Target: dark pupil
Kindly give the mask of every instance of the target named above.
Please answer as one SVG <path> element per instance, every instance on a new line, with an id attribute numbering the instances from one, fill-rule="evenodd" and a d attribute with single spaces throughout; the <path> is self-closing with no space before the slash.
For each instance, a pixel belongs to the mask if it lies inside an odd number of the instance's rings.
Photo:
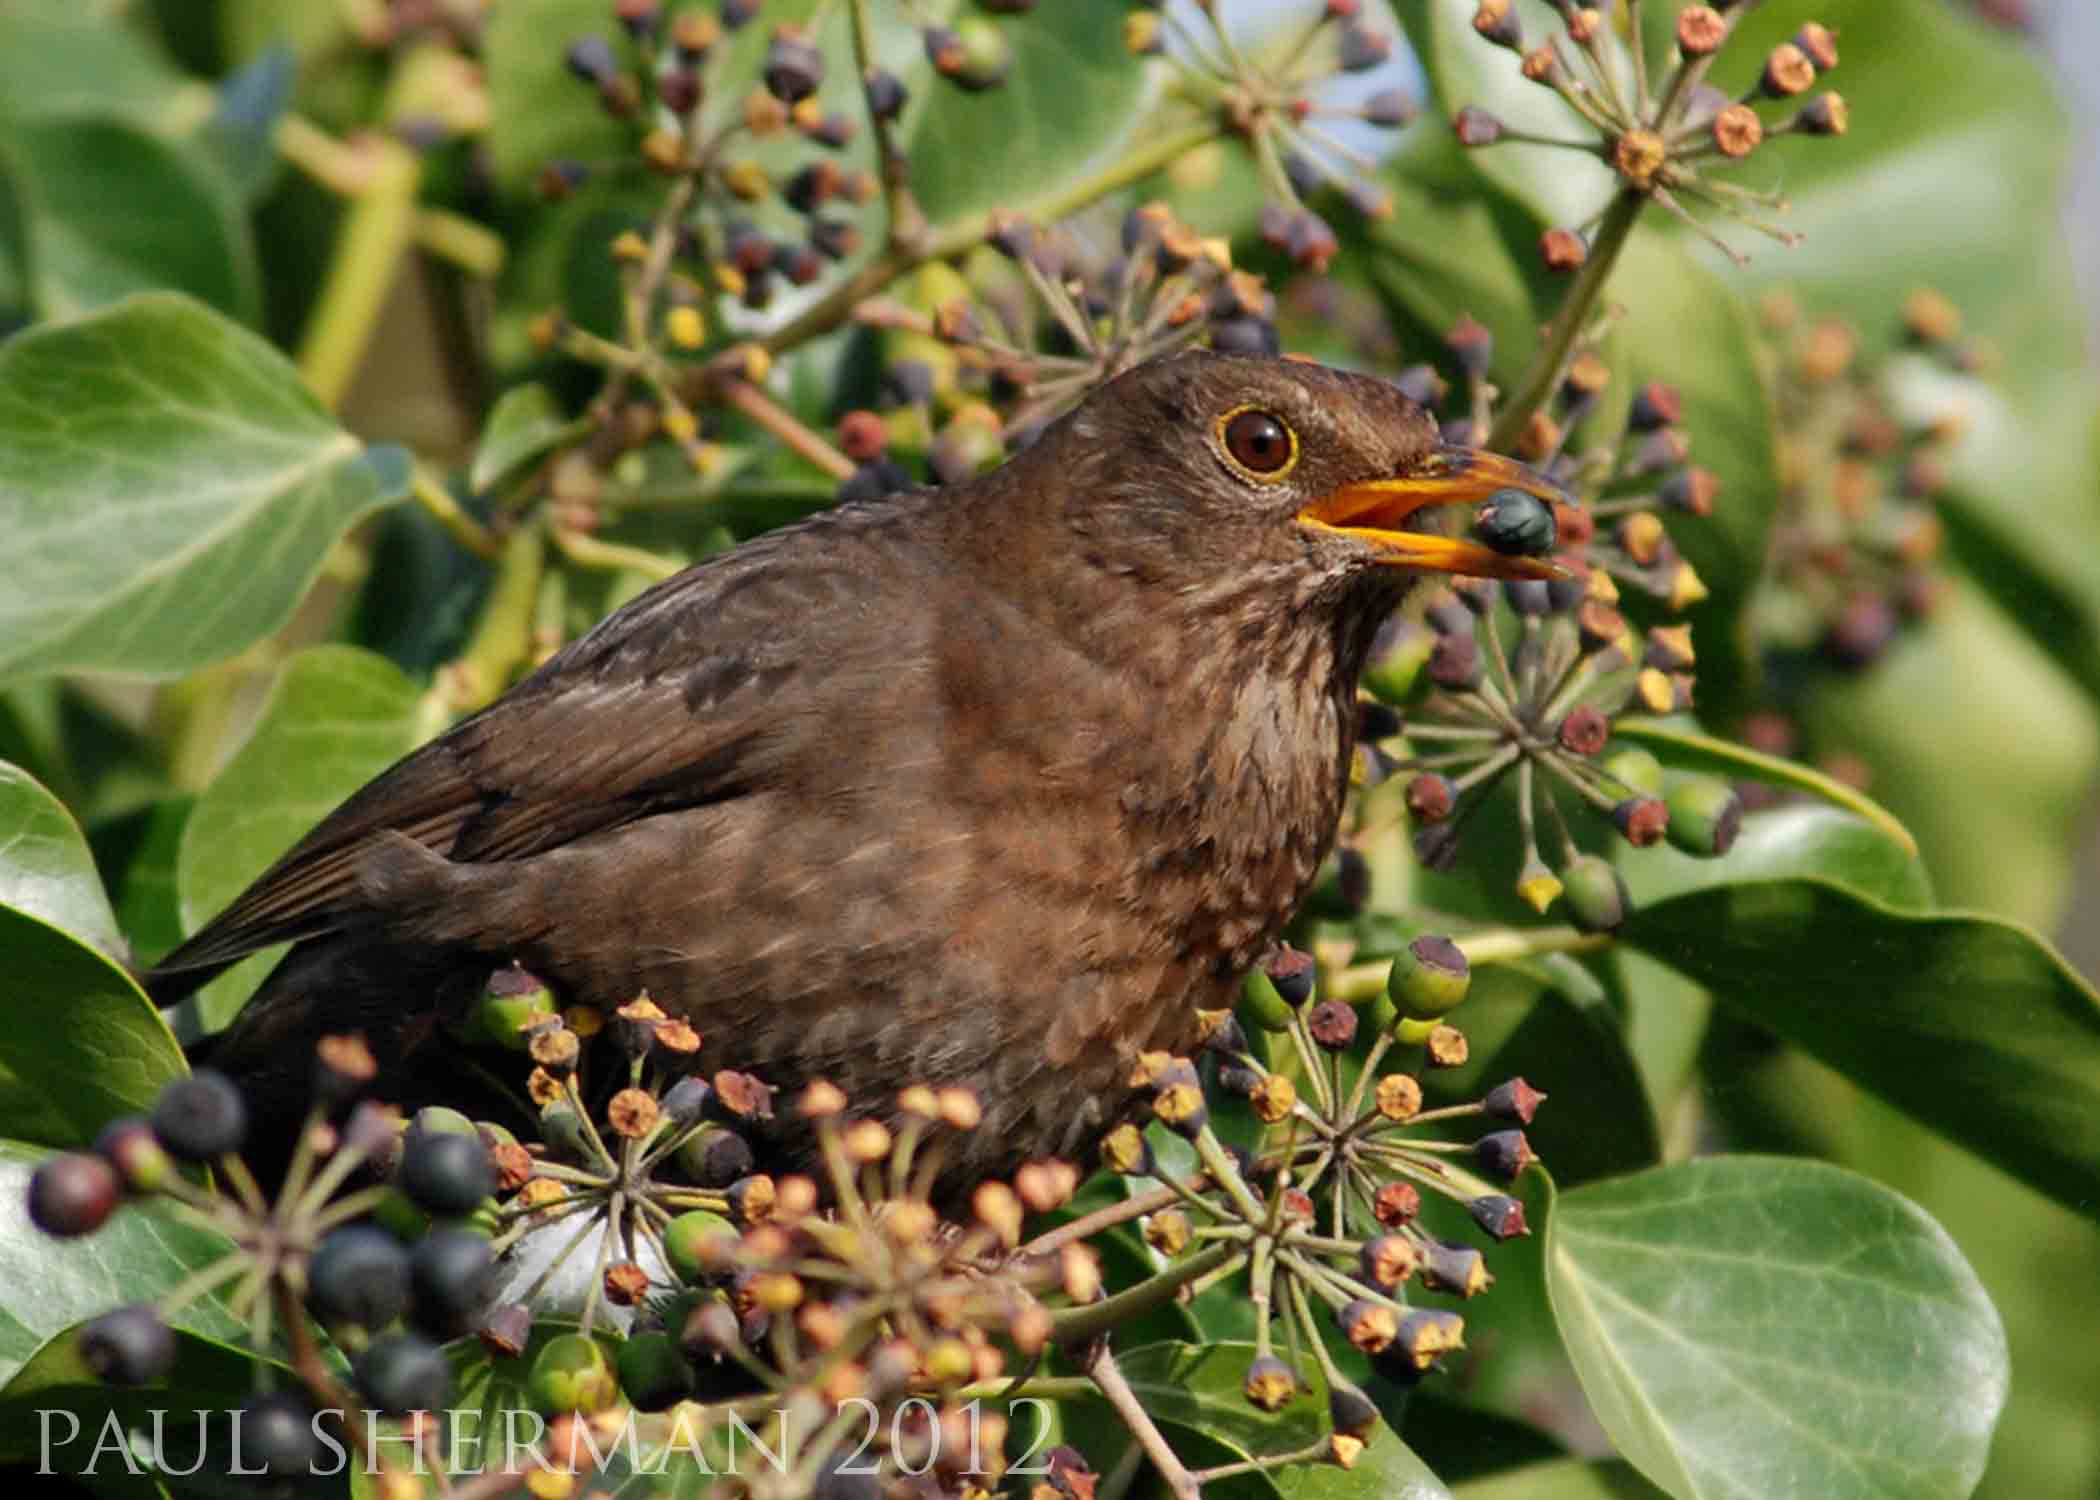
<path id="1" fill-rule="evenodd" d="M 1278 420 L 1264 413 L 1248 412 L 1234 417 L 1228 425 L 1226 433 L 1227 447 L 1234 460 L 1251 471 L 1262 473 L 1275 472 L 1288 460 L 1290 448 L 1288 436 Z"/>

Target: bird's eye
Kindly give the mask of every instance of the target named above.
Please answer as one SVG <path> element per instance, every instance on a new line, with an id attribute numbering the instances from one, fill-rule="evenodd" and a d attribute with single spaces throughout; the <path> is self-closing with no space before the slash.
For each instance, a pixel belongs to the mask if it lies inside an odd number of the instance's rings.
<path id="1" fill-rule="evenodd" d="M 1295 435 L 1283 421 L 1268 412 L 1252 408 L 1243 408 L 1227 414 L 1220 422 L 1220 441 L 1231 463 L 1252 478 L 1275 481 L 1295 464 L 1298 447 Z"/>

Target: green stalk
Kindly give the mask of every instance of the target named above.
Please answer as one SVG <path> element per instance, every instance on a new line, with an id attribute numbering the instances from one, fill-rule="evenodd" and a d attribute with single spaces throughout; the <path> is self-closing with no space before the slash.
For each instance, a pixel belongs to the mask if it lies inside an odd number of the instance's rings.
<path id="1" fill-rule="evenodd" d="M 1053 1335 L 1060 1343 L 1077 1346 L 1173 1299 L 1181 1287 L 1246 1255 L 1236 1244 L 1222 1243 L 1198 1252 L 1172 1264 L 1155 1275 L 1111 1297 L 1051 1314 Z"/>
<path id="2" fill-rule="evenodd" d="M 1644 194 L 1623 188 L 1605 211 L 1589 255 L 1558 312 L 1517 393 L 1503 407 L 1488 437 L 1489 448 L 1508 451 L 1560 384 L 1577 341 L 1612 272 L 1647 199 Z"/>
<path id="3" fill-rule="evenodd" d="M 508 686 L 514 672 L 531 657 L 534 618 L 545 559 L 545 531 L 538 523 L 517 526 L 502 543 L 493 584 L 467 647 L 449 665 L 452 670 L 439 678 L 447 700 L 443 707 L 453 713 L 470 713 L 488 705 Z"/>
<path id="4" fill-rule="evenodd" d="M 367 148 L 373 155 L 371 170 L 353 199 L 319 297 L 300 340 L 296 363 L 309 389 L 328 409 L 336 410 L 358 368 L 416 228 L 416 196 L 421 168 L 416 154 L 397 140 L 376 138 Z"/>

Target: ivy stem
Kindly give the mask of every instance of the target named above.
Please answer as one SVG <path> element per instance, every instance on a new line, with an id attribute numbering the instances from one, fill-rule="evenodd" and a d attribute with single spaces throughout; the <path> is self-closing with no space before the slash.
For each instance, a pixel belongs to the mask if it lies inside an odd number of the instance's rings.
<path id="1" fill-rule="evenodd" d="M 887 245 L 893 249 L 910 255 L 921 249 L 929 231 L 925 218 L 909 188 L 904 155 L 896 148 L 890 120 L 876 113 L 870 100 L 869 122 L 875 139 L 877 164 L 884 190 L 887 213 Z M 867 81 L 875 65 L 870 0 L 851 0 L 850 12 L 853 49 L 865 102 L 867 98 Z"/>
<path id="2" fill-rule="evenodd" d="M 1225 1463 L 1195 1472 L 1193 1477 L 1203 1483 L 1305 1463 L 1317 1462 L 1328 1455 L 1330 1440 L 1323 1438 L 1300 1449 Z"/>
<path id="3" fill-rule="evenodd" d="M 1488 437 L 1489 448 L 1509 450 L 1561 382 L 1579 336 L 1611 275 L 1647 200 L 1645 194 L 1623 188 L 1605 211 L 1587 258 L 1574 285 L 1562 303 L 1515 396 L 1503 406 Z"/>
<path id="4" fill-rule="evenodd" d="M 709 391 L 724 404 L 733 408 L 775 436 L 788 448 L 806 461 L 838 480 L 844 481 L 855 472 L 856 465 L 824 437 L 804 424 L 753 385 L 733 377 L 723 377 L 712 383 Z"/>
<path id="5" fill-rule="evenodd" d="M 1077 1399 L 1096 1394 L 1097 1388 L 1092 1381 L 1082 1376 L 1038 1376 L 1016 1383 L 1003 1376 L 993 1380 L 975 1382 L 958 1388 L 954 1393 L 954 1399 L 960 1402 L 975 1400 L 1033 1398 L 1049 1400 Z"/>
<path id="6" fill-rule="evenodd" d="M 1176 1500 L 1200 1500 L 1200 1488 L 1158 1429 L 1117 1366 L 1108 1343 L 1104 1339 L 1089 1356 L 1086 1371 L 1159 1471 L 1160 1477 Z"/>
<path id="7" fill-rule="evenodd" d="M 546 529 L 535 520 L 514 528 L 497 549 L 495 575 L 480 617 L 464 650 L 441 669 L 431 691 L 442 698 L 441 710 L 448 715 L 476 711 L 493 701 L 532 654 L 534 617 L 545 567 Z"/>
<path id="8" fill-rule="evenodd" d="M 1237 1243 L 1218 1243 L 1175 1262 L 1154 1275 L 1108 1298 L 1051 1314 L 1053 1335 L 1060 1343 L 1078 1343 L 1104 1333 L 1130 1319 L 1171 1301 L 1181 1287 L 1246 1254 Z"/>
<path id="9" fill-rule="evenodd" d="M 1068 1243 L 1088 1238 L 1101 1231 L 1171 1206 L 1177 1199 L 1175 1188 L 1161 1186 L 1072 1220 L 1040 1235 L 1021 1248 L 1019 1254 L 1033 1256 L 1048 1254 Z M 1191 1185 L 1201 1185 L 1203 1178 L 1192 1179 Z"/>
<path id="10" fill-rule="evenodd" d="M 392 1477 L 392 1465 L 380 1454 L 362 1414 L 362 1403 L 338 1382 L 326 1362 L 301 1307 L 288 1284 L 277 1279 L 271 1289 L 291 1346 L 292 1369 L 312 1397 L 318 1410 L 329 1414 L 345 1435 L 377 1465 L 382 1478 Z"/>
<path id="11" fill-rule="evenodd" d="M 358 151 L 369 161 L 350 201 L 351 205 L 312 314 L 301 336 L 296 362 L 305 383 L 318 400 L 331 411 L 337 409 L 358 368 L 415 231 L 420 163 L 415 153 L 399 141 L 374 136 Z"/>
<path id="12" fill-rule="evenodd" d="M 685 564 L 642 548 L 602 540 L 585 532 L 571 528 L 556 526 L 550 529 L 550 534 L 558 550 L 571 561 L 581 566 L 604 571 L 633 570 L 655 582 L 661 582 L 684 570 Z"/>
<path id="13" fill-rule="evenodd" d="M 411 490 L 418 504 L 461 546 L 484 560 L 494 561 L 500 554 L 502 548 L 489 531 L 475 518 L 461 507 L 453 496 L 419 463 L 411 469 Z"/>

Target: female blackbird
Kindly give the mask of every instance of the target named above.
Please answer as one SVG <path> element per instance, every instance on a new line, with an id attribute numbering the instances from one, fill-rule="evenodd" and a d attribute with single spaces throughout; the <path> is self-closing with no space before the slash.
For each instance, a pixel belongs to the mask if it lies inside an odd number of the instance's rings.
<path id="1" fill-rule="evenodd" d="M 965 1177 L 1044 1153 L 1078 1154 L 1127 1107 L 1134 1054 L 1191 1045 L 1198 1009 L 1220 1009 L 1301 900 L 1334 838 L 1351 760 L 1357 676 L 1375 631 L 1419 571 L 1553 577 L 1551 565 L 1413 529 L 1422 508 L 1514 488 L 1557 499 L 1547 481 L 1505 458 L 1440 444 L 1436 422 L 1384 381 L 1284 360 L 1190 352 L 1137 368 L 1105 385 L 1003 467 L 966 484 L 839 507 L 690 568 L 618 611 L 492 705 L 408 756 L 348 800 L 149 977 L 163 1002 L 270 944 L 296 944 L 210 1053 L 250 1091 L 259 1120 L 290 1125 L 303 1111 L 317 1037 L 362 1030 L 388 1069 L 389 1097 L 447 1084 L 437 1017 L 466 1006 L 492 967 L 517 959 L 568 998 L 611 1007 L 645 991 L 702 1031 L 706 1065 L 742 1067 L 785 1087 L 821 1075 L 876 1108 L 910 1082 L 968 1084 L 983 1098 L 986 1120 L 952 1160 Z"/>

